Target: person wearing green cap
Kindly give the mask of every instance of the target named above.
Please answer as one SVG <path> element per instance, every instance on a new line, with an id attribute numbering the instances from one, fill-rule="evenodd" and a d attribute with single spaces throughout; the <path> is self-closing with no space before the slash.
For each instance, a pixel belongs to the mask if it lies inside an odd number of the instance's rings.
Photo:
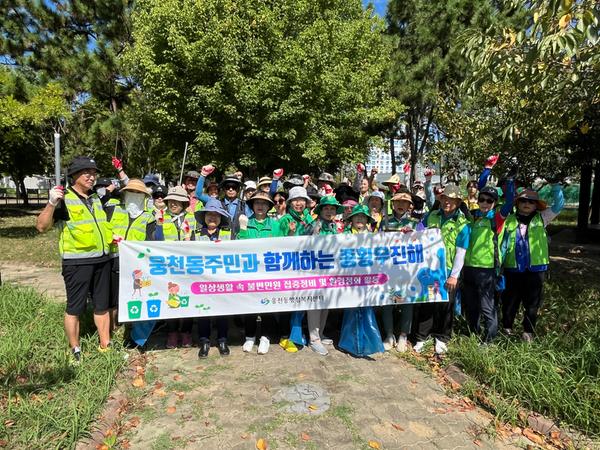
<path id="1" fill-rule="evenodd" d="M 319 204 L 315 208 L 315 212 L 318 216 L 318 220 L 315 227 L 314 234 L 323 235 L 332 235 L 337 234 L 339 230 L 335 219 L 337 215 L 343 213 L 343 207 L 334 196 L 324 196 L 319 200 Z M 328 354 L 328 351 L 324 345 L 332 345 L 332 340 L 324 336 L 323 332 L 328 315 L 329 309 L 324 309 L 320 310 L 307 310 L 307 318 L 310 340 L 310 348 L 317 353 L 324 356 Z"/>
<path id="2" fill-rule="evenodd" d="M 371 307 L 357 307 L 344 310 L 340 340 L 338 344 L 339 348 L 344 350 L 355 356 L 361 357 L 365 357 L 375 353 L 379 353 L 384 351 L 380 332 L 379 331 L 373 308 Z M 370 233 L 370 225 L 375 222 L 366 205 L 355 205 L 347 218 L 350 225 L 344 232 L 354 234 Z"/>

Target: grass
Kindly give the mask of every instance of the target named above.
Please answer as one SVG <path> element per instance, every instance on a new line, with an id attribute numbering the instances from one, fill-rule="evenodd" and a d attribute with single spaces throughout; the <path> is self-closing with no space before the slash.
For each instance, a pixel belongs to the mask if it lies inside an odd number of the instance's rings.
<path id="1" fill-rule="evenodd" d="M 19 263 L 48 267 L 60 267 L 60 258 L 58 252 L 58 234 L 55 228 L 44 234 L 40 234 L 35 228 L 36 216 L 31 209 L 1 207 L 0 212 L 0 261 L 4 262 Z"/>
<path id="2" fill-rule="evenodd" d="M 518 337 L 499 337 L 495 344 L 482 348 L 475 337 L 457 336 L 449 347 L 450 351 L 447 361 L 455 363 L 467 373 L 486 386 L 486 396 L 490 398 L 497 415 L 509 422 L 515 422 L 519 406 L 523 407 L 543 414 L 575 427 L 591 436 L 600 436 L 600 329 L 600 291 L 591 274 L 584 278 L 570 274 L 558 273 L 545 285 L 545 304 L 541 310 L 537 329 L 538 335 L 532 344 L 526 345 Z"/>
<path id="3" fill-rule="evenodd" d="M 0 287 L 0 425 L 0 440 L 9 443 L 11 448 L 73 448 L 78 440 L 88 435 L 90 425 L 99 413 L 112 387 L 116 374 L 124 364 L 124 360 L 118 348 L 104 355 L 97 352 L 98 339 L 90 319 L 82 321 L 81 327 L 83 360 L 76 366 L 72 364 L 62 326 L 64 307 L 51 302 L 33 290 L 5 285 Z"/>

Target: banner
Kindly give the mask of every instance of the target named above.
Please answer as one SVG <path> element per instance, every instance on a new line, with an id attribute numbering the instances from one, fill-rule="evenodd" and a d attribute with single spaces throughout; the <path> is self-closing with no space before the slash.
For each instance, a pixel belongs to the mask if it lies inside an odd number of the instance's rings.
<path id="1" fill-rule="evenodd" d="M 209 242 L 180 242 L 122 241 L 119 245 L 120 263 L 119 322 L 155 319 L 165 319 L 317 309 L 345 308 L 402 303 L 449 301 L 446 289 L 445 248 L 438 228 L 405 234 L 397 232 L 272 238 Z"/>

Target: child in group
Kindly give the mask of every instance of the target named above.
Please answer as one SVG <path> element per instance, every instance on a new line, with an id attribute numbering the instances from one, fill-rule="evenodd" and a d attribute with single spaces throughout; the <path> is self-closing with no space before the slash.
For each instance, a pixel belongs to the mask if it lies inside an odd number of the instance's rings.
<path id="1" fill-rule="evenodd" d="M 343 210 L 342 205 L 332 196 L 323 196 L 320 200 L 314 211 L 318 215 L 319 219 L 315 228 L 315 234 L 324 235 L 334 235 L 339 232 L 338 225 L 335 220 L 337 214 L 341 214 Z M 317 353 L 324 356 L 328 354 L 328 351 L 324 345 L 332 345 L 332 340 L 324 336 L 323 331 L 325 326 L 329 310 L 325 309 L 322 310 L 307 310 L 307 317 L 310 340 L 310 348 Z"/>
<path id="2" fill-rule="evenodd" d="M 240 232 L 239 230 L 238 239 L 249 239 L 275 237 L 282 236 L 278 221 L 266 215 L 274 203 L 269 194 L 263 191 L 259 190 L 250 198 L 246 202 L 253 212 L 250 218 L 244 215 L 239 216 Z M 276 319 L 272 312 L 258 315 L 250 314 L 245 316 L 245 342 L 242 347 L 243 352 L 251 352 L 255 343 L 258 317 L 260 317 L 262 335 L 259 340 L 258 350 L 258 354 L 266 354 L 269 350 L 271 340 L 277 332 L 278 328 L 275 323 Z"/>
<path id="3" fill-rule="evenodd" d="M 506 218 L 502 251 L 505 256 L 503 264 L 506 287 L 502 295 L 502 325 L 506 334 L 511 335 L 515 318 L 521 304 L 524 310 L 522 339 L 526 342 L 532 342 L 534 335 L 538 310 L 542 304 L 544 276 L 548 268 L 549 261 L 548 252 L 548 241 L 546 227 L 560 212 L 564 205 L 564 195 L 560 184 L 554 184 L 552 188 L 553 204 L 550 208 L 539 197 L 538 193 L 530 189 L 526 189 L 519 193 L 516 199 L 516 211 Z"/>
<path id="4" fill-rule="evenodd" d="M 219 200 L 210 197 L 202 209 L 196 213 L 196 218 L 199 226 L 196 236 L 196 240 L 201 241 L 210 241 L 231 240 L 231 232 L 228 228 L 231 218 Z M 207 358 L 210 350 L 211 317 L 203 317 L 198 320 L 198 334 L 200 345 L 198 356 L 200 358 Z M 221 356 L 227 356 L 231 353 L 227 344 L 228 330 L 228 316 L 219 316 L 214 319 L 216 321 L 217 329 L 218 350 Z"/>
<path id="5" fill-rule="evenodd" d="M 188 194 L 184 188 L 179 185 L 168 190 L 168 195 L 163 199 L 167 204 L 167 209 L 163 213 L 160 209 L 156 214 L 156 240 L 173 241 L 191 241 L 195 240 L 196 219 L 193 214 L 188 211 L 189 205 L 189 198 Z M 169 348 L 176 348 L 179 344 L 180 336 L 183 347 L 192 347 L 192 334 L 193 319 L 175 319 L 167 321 L 167 329 L 168 333 L 166 347 Z"/>
<path id="6" fill-rule="evenodd" d="M 365 357 L 375 353 L 379 353 L 384 351 L 381 336 L 377 324 L 373 308 L 371 307 L 357 307 L 344 310 L 339 347 L 344 350 L 355 356 L 361 357 Z M 370 215 L 367 205 L 356 205 L 348 218 L 350 225 L 346 230 L 345 233 L 357 234 L 370 233 L 370 225 L 375 221 Z"/>
<path id="7" fill-rule="evenodd" d="M 382 316 L 385 338 L 383 344 L 385 349 L 389 350 L 395 345 L 397 351 L 404 352 L 408 349 L 408 335 L 410 334 L 414 311 L 414 304 L 403 304 L 398 307 L 400 319 L 400 328 L 398 338 L 395 337 L 394 328 L 393 317 L 395 305 L 387 305 L 382 307 Z M 420 231 L 424 229 L 422 224 L 411 216 L 411 210 L 413 206 L 413 201 L 411 192 L 405 188 L 400 188 L 391 200 L 392 204 L 392 213 L 391 217 L 386 217 L 384 223 L 384 231 L 388 232 L 395 231 L 399 231 L 404 233 L 411 232 L 415 230 Z"/>

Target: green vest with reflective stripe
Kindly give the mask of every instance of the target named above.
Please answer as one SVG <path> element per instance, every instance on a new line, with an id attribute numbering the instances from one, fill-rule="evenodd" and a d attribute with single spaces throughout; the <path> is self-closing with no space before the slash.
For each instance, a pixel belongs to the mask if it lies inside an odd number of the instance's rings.
<path id="1" fill-rule="evenodd" d="M 124 240 L 139 241 L 144 241 L 146 238 L 146 229 L 147 225 L 155 220 L 153 215 L 149 212 L 145 211 L 130 223 L 128 212 L 120 206 L 116 206 L 110 221 L 112 227 L 113 235 L 122 237 Z M 118 244 L 112 244 L 111 242 L 110 249 L 111 254 L 118 254 Z"/>
<path id="2" fill-rule="evenodd" d="M 536 213 L 529 224 L 527 231 L 528 243 L 530 258 L 530 266 L 548 265 L 549 263 L 547 234 L 545 229 L 543 220 L 540 214 Z M 517 234 L 519 231 L 519 221 L 513 212 L 506 220 L 504 229 L 505 237 L 507 244 L 506 254 L 504 262 L 504 267 L 509 268 L 517 268 L 515 252 Z"/>
<path id="3" fill-rule="evenodd" d="M 163 231 L 164 241 L 180 241 L 184 240 L 184 232 L 179 230 L 173 221 L 173 218 L 170 214 L 166 213 L 164 215 Z M 197 226 L 195 216 L 187 211 L 183 219 L 188 221 L 190 228 L 191 232 L 195 231 Z"/>
<path id="4" fill-rule="evenodd" d="M 69 221 L 60 221 L 59 253 L 63 259 L 94 258 L 109 254 L 109 245 L 112 240 L 112 227 L 108 222 L 100 200 L 95 193 L 90 196 L 93 203 L 93 215 L 77 194 L 68 188 L 63 200 L 69 216 Z"/>
<path id="5" fill-rule="evenodd" d="M 492 226 L 492 219 L 485 217 L 471 222 L 470 244 L 465 256 L 465 267 L 490 268 L 495 268 L 494 259 L 494 234 Z M 502 235 L 498 235 L 498 255 L 500 255 L 500 243 L 502 240 Z"/>
<path id="6" fill-rule="evenodd" d="M 446 265 L 447 269 L 452 269 L 453 264 L 456 253 L 456 240 L 458 235 L 461 231 L 469 222 L 463 214 L 459 211 L 456 216 L 447 220 L 442 225 L 442 213 L 438 210 L 430 213 L 426 224 L 428 228 L 440 228 L 446 251 Z"/>
<path id="7" fill-rule="evenodd" d="M 231 231 L 227 229 L 220 229 L 219 231 L 219 235 L 218 240 L 231 240 Z M 204 235 L 196 234 L 196 241 L 210 241 L 210 237 Z"/>

